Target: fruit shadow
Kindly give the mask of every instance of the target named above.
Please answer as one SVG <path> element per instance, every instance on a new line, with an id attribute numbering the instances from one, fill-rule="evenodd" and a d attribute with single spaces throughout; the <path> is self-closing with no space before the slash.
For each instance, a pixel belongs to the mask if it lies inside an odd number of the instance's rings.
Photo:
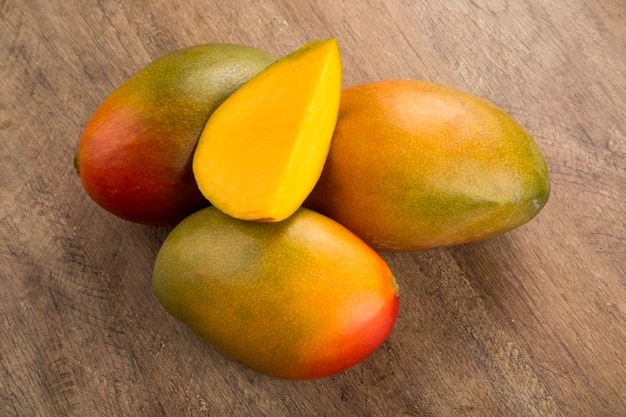
<path id="1" fill-rule="evenodd" d="M 429 297 L 437 296 L 443 299 L 456 298 L 462 296 L 479 299 L 487 306 L 501 306 L 502 302 L 507 302 L 508 310 L 515 310 L 515 304 L 520 298 L 511 299 L 512 288 L 517 288 L 523 285 L 524 276 L 530 273 L 526 260 L 520 258 L 519 254 L 524 252 L 520 249 L 514 231 L 509 233 L 481 241 L 419 252 L 405 253 L 384 252 L 380 253 L 390 266 L 399 285 L 401 298 L 408 298 L 408 301 L 420 302 Z M 528 308 L 519 303 L 520 310 Z"/>
<path id="2" fill-rule="evenodd" d="M 517 323 L 511 316 L 523 322 L 529 308 L 524 298 L 518 296 L 518 289 L 523 286 L 523 274 L 529 271 L 518 258 L 517 239 L 513 233 L 474 243 L 414 253 L 381 253 L 392 269 L 400 288 L 400 311 L 396 326 L 389 339 L 389 349 L 396 352 L 390 365 L 394 367 L 395 379 L 412 381 L 414 385 L 409 391 L 415 396 L 428 390 L 444 377 L 473 384 L 475 396 L 487 395 L 500 384 L 506 385 L 511 360 L 507 353 L 512 349 Z M 410 370 L 420 369 L 420 377 L 415 379 Z"/>

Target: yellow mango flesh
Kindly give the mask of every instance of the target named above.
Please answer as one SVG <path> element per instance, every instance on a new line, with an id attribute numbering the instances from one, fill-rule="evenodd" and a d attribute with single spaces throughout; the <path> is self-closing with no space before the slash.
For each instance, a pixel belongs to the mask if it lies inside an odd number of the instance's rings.
<path id="1" fill-rule="evenodd" d="M 200 137 L 193 159 L 193 172 L 200 191 L 217 208 L 238 219 L 262 221 L 280 221 L 294 213 L 301 205 L 313 188 L 323 169 L 336 121 L 341 91 L 341 63 L 338 43 L 333 39 L 308 44 L 265 69 L 228 98 L 210 117 Z"/>
<path id="2" fill-rule="evenodd" d="M 164 309 L 226 355 L 255 370 L 276 377 L 294 379 L 308 379 L 325 377 L 345 370 L 367 357 L 385 340 L 393 328 L 398 310 L 398 300 L 395 281 L 385 261 L 359 238 L 338 223 L 318 213 L 302 208 L 283 222 L 257 222 L 237 220 L 211 206 L 191 215 L 174 228 L 159 250 L 153 273 L 153 291 Z"/>
<path id="3" fill-rule="evenodd" d="M 530 135 L 512 117 L 485 100 L 459 90 L 437 84 L 417 81 L 381 81 L 348 88 L 343 92 L 338 120 L 329 155 L 323 174 L 305 205 L 337 220 L 378 250 L 413 251 L 460 244 L 486 238 L 512 230 L 533 218 L 546 203 L 549 195 L 549 175 L 542 153 Z"/>

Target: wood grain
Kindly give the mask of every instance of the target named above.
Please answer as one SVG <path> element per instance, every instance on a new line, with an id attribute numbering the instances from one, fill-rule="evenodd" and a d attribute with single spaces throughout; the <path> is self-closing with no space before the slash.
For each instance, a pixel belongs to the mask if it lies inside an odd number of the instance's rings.
<path id="1" fill-rule="evenodd" d="M 347 2 L 316 0 L 166 1 L 0 0 L 0 205 L 0 273 L 0 416 L 19 416 L 616 416 L 626 415 L 626 81 L 626 3 L 622 0 L 575 0 L 568 2 L 481 0 L 451 2 L 402 0 Z M 73 153 L 82 128 L 99 103 L 120 83 L 151 60 L 181 47 L 208 42 L 243 43 L 283 56 L 308 41 L 336 36 L 342 49 L 345 86 L 381 79 L 416 78 L 453 85 L 488 99 L 509 112 L 531 132 L 546 155 L 552 178 L 552 195 L 546 208 L 530 223 L 505 235 L 469 245 L 417 253 L 384 253 L 401 287 L 401 310 L 395 330 L 385 344 L 368 359 L 347 372 L 326 379 L 303 382 L 282 381 L 259 375 L 229 360 L 166 314 L 152 296 L 150 282 L 153 259 L 168 230 L 131 224 L 112 217 L 89 200 L 72 168 Z"/>

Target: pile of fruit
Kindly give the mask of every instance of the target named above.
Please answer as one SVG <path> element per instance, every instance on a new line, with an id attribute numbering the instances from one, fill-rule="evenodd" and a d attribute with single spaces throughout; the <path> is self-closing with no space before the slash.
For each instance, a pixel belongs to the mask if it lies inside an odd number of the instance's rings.
<path id="1" fill-rule="evenodd" d="M 153 274 L 153 292 L 165 310 L 228 356 L 257 371 L 280 378 L 307 379 L 331 376 L 360 362 L 380 346 L 393 329 L 398 311 L 397 284 L 379 251 L 417 251 L 475 241 L 506 232 L 527 223 L 543 208 L 549 196 L 549 177 L 543 155 L 529 134 L 509 115 L 483 99 L 443 85 L 413 80 L 379 81 L 342 89 L 342 68 L 338 42 L 334 39 L 309 43 L 280 59 L 251 47 L 227 44 L 210 44 L 181 49 L 155 60 L 116 89 L 93 114 L 79 141 L 74 162 L 86 193 L 99 205 L 124 220 L 173 228 L 157 254 Z"/>

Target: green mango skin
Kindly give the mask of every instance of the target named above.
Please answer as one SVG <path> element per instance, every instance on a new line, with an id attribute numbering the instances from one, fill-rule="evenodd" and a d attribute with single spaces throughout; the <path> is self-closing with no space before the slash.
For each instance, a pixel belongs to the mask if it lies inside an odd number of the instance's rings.
<path id="1" fill-rule="evenodd" d="M 74 163 L 86 193 L 100 206 L 117 216 L 133 222 L 157 226 L 173 226 L 190 214 L 209 204 L 199 191 L 192 172 L 191 163 L 194 151 L 202 129 L 213 111 L 238 88 L 276 60 L 272 55 L 251 47 L 231 44 L 202 44 L 178 50 L 157 59 L 142 69 L 117 88 L 96 110 L 87 124 L 78 143 Z"/>
<path id="2" fill-rule="evenodd" d="M 547 202 L 550 191 L 549 173 L 542 152 L 527 131 L 507 113 L 483 99 L 451 87 L 429 82 L 409 80 L 389 80 L 369 83 L 345 89 L 342 93 L 339 115 L 328 158 L 322 174 L 305 205 L 341 223 L 379 251 L 417 251 L 461 244 L 488 238 L 507 232 L 526 223 L 536 216 Z"/>

